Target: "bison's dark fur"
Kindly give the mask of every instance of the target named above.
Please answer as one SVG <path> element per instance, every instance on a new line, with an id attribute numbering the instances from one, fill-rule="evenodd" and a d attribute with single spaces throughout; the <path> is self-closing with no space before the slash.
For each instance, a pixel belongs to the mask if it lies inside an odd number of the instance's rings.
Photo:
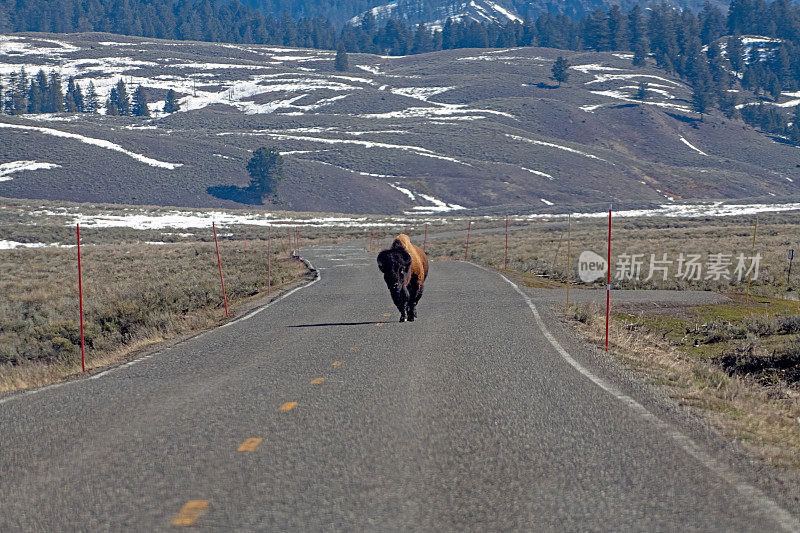
<path id="1" fill-rule="evenodd" d="M 414 321 L 416 317 L 416 306 L 423 294 L 423 284 L 428 272 L 428 262 L 425 253 L 420 249 L 411 243 L 406 235 L 402 234 L 394 242 L 392 247 L 379 253 L 377 257 L 377 262 L 389 290 L 394 303 L 401 313 L 400 322 L 409 321 Z"/>

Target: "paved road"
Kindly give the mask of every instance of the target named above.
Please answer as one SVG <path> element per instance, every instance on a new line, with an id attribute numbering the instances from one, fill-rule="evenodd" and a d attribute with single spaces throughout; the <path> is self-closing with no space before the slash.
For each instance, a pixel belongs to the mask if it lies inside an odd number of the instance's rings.
<path id="1" fill-rule="evenodd" d="M 566 530 L 761 531 L 797 528 L 794 518 L 716 457 L 718 452 L 696 443 L 599 373 L 577 343 L 562 339 L 544 310 L 537 318 L 525 297 L 499 276 L 466 263 L 434 263 L 416 323 L 400 323 L 373 259 L 355 246 L 311 249 L 306 255 L 320 270 L 322 279 L 247 319 L 196 337 L 130 366 L 28 395 L 0 399 L 0 531 L 168 530 L 177 516 L 203 530 Z M 263 439 L 246 451 L 237 450 L 249 438 Z"/>

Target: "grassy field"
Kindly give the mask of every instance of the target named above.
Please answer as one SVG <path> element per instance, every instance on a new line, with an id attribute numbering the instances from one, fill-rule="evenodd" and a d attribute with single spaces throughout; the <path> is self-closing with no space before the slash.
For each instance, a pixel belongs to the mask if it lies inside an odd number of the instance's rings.
<path id="1" fill-rule="evenodd" d="M 132 243 L 88 245 L 82 247 L 83 263 L 87 358 L 89 368 L 101 367 L 123 359 L 131 350 L 223 323 L 225 318 L 214 244 L 205 242 L 157 245 Z M 0 304 L 0 391 L 46 384 L 80 370 L 80 338 L 77 290 L 76 249 L 10 249 L 0 253 L 0 267 L 5 273 L 0 282 L 0 290 L 5 296 Z M 267 295 L 267 247 L 260 242 L 250 242 L 246 252 L 239 242 L 224 242 L 222 248 L 227 297 L 234 317 L 239 307 Z M 277 248 L 272 254 L 272 286 L 275 290 L 309 277 L 307 268 Z"/>
<path id="2" fill-rule="evenodd" d="M 744 254 L 748 268 L 752 255 L 761 254 L 758 276 L 753 276 L 751 289 L 754 294 L 794 299 L 800 284 L 800 269 L 795 263 L 791 281 L 787 282 L 788 266 L 788 249 L 793 248 L 800 253 L 800 218 L 795 214 L 764 214 L 759 217 L 755 251 L 752 246 L 756 217 L 748 216 L 695 219 L 653 217 L 619 218 L 612 220 L 612 286 L 621 289 L 682 289 L 727 291 L 746 291 L 747 276 L 740 281 L 734 276 L 738 254 Z M 572 281 L 578 281 L 578 257 L 584 251 L 589 250 L 606 257 L 608 224 L 607 218 L 578 218 L 572 220 L 568 246 L 567 220 L 534 222 L 523 230 L 508 232 L 508 270 L 565 282 L 570 275 Z M 504 241 L 502 221 L 495 221 L 499 233 L 474 233 L 470 236 L 469 259 L 501 270 L 504 265 Z M 464 221 L 461 233 L 446 239 L 437 239 L 431 249 L 432 258 L 464 259 L 467 226 Z M 731 255 L 730 279 L 706 279 L 709 256 L 715 254 Z M 682 252 L 686 258 L 691 254 L 700 255 L 701 279 L 693 280 L 678 277 L 678 257 Z M 624 255 L 643 254 L 640 279 L 619 279 L 619 262 Z M 669 261 L 667 280 L 659 270 L 646 282 L 652 253 L 658 261 L 666 254 Z M 567 263 L 568 248 L 572 257 Z M 521 225 L 521 220 L 514 220 L 515 225 Z"/>

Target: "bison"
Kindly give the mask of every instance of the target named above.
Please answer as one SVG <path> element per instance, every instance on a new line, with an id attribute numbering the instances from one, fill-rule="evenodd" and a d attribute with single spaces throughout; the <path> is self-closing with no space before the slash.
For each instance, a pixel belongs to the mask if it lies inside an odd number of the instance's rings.
<path id="1" fill-rule="evenodd" d="M 391 247 L 380 252 L 377 257 L 378 268 L 384 273 L 384 278 L 394 303 L 400 312 L 400 322 L 409 321 L 414 321 L 416 317 L 416 306 L 423 293 L 423 284 L 428 275 L 428 260 L 424 251 L 412 243 L 406 234 L 400 234 L 395 239 Z"/>

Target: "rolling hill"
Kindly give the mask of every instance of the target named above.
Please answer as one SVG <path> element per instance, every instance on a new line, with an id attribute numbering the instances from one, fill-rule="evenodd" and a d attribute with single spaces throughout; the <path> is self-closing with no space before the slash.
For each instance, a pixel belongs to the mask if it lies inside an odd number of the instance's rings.
<path id="1" fill-rule="evenodd" d="M 742 123 L 714 115 L 700 117 L 690 110 L 690 88 L 655 68 L 634 68 L 627 54 L 562 51 L 544 48 L 455 50 L 401 57 L 351 54 L 348 73 L 333 70 L 334 52 L 306 49 L 157 40 L 93 33 L 64 35 L 20 34 L 0 37 L 0 74 L 5 79 L 23 66 L 29 74 L 41 68 L 76 77 L 83 86 L 93 80 L 103 100 L 120 77 L 131 87 L 145 86 L 155 116 L 148 119 L 79 114 L 0 116 L 0 196 L 114 203 L 207 207 L 241 207 L 232 191 L 250 180 L 244 168 L 253 149 L 273 145 L 283 153 L 286 176 L 280 187 L 278 201 L 266 208 L 364 213 L 443 212 L 467 208 L 475 212 L 544 211 L 592 208 L 614 202 L 631 208 L 674 202 L 723 199 L 775 201 L 799 198 L 798 148 L 761 134 Z M 569 81 L 559 87 L 549 78 L 553 60 L 563 54 L 572 64 Z M 168 88 L 179 92 L 182 111 L 168 115 L 159 112 Z M 647 99 L 635 100 L 639 80 L 649 82 Z"/>

